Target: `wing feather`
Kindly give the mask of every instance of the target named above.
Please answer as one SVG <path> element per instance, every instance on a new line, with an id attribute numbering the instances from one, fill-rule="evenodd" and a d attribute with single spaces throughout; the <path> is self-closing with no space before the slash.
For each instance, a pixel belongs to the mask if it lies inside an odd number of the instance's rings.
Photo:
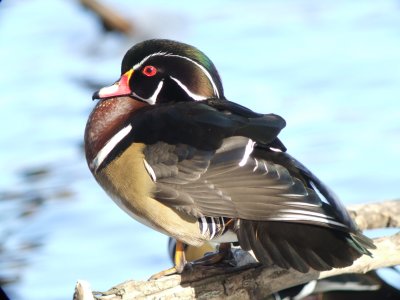
<path id="1" fill-rule="evenodd" d="M 314 224 L 321 226 L 345 229 L 347 225 L 336 219 L 332 207 L 321 200 L 318 195 L 312 188 L 305 185 L 303 181 L 291 174 L 288 169 L 281 165 L 268 160 L 251 156 L 243 167 L 238 163 L 242 158 L 249 138 L 233 137 L 224 140 L 221 147 L 218 151 L 211 151 L 199 150 L 194 147 L 182 144 L 172 145 L 161 142 L 147 146 L 145 150 L 146 161 L 150 164 L 156 176 L 156 184 L 155 199 L 197 217 L 203 216 L 237 218 L 262 221 L 284 221 Z M 151 157 L 156 153 L 163 153 L 155 159 Z"/>
<path id="2" fill-rule="evenodd" d="M 323 270 L 350 265 L 352 261 L 362 254 L 369 254 L 368 248 L 374 247 L 371 241 L 360 233 L 343 206 L 329 189 L 303 165 L 286 153 L 286 149 L 276 136 L 284 126 L 284 120 L 274 115 L 260 115 L 240 106 L 225 101 L 209 100 L 208 105 L 191 103 L 177 104 L 173 107 L 165 106 L 158 110 L 157 118 L 161 121 L 154 125 L 151 121 L 157 116 L 147 115 L 146 122 L 133 124 L 133 128 L 140 130 L 145 123 L 147 132 L 157 132 L 157 135 L 148 137 L 140 133 L 136 138 L 145 142 L 144 156 L 156 186 L 153 197 L 163 203 L 200 219 L 203 227 L 200 232 L 207 232 L 211 240 L 217 232 L 213 229 L 220 218 L 236 219 L 235 230 L 241 247 L 246 250 L 253 250 L 257 258 L 265 264 L 276 264 L 283 268 L 292 267 L 304 273 L 311 267 L 317 270 Z M 184 116 L 176 119 L 176 115 Z"/>

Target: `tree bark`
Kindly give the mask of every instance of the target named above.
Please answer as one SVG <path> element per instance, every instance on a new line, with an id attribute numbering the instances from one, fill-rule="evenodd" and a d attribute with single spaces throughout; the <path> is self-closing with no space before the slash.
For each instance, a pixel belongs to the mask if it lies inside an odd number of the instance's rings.
<path id="1" fill-rule="evenodd" d="M 180 275 L 167 276 L 154 281 L 128 281 L 120 284 L 105 292 L 91 292 L 86 282 L 78 282 L 73 299 L 80 300 L 98 299 L 105 300 L 149 299 L 260 299 L 272 293 L 313 280 L 349 273 L 365 273 L 371 270 L 400 264 L 400 232 L 392 236 L 373 239 L 377 249 L 372 250 L 373 257 L 364 256 L 355 261 L 352 266 L 323 272 L 311 271 L 307 273 L 300 273 L 294 270 L 286 270 L 275 267 L 264 267 L 259 264 L 248 264 L 242 267 L 197 267 Z M 400 200 L 353 206 L 347 208 L 361 229 L 368 229 L 394 227 L 399 227 L 400 221 Z M 245 251 L 240 251 L 234 255 L 242 255 Z"/>

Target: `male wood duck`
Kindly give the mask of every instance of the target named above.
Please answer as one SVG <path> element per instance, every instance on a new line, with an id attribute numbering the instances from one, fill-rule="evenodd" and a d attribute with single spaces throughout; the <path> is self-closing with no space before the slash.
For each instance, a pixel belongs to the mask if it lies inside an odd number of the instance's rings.
<path id="1" fill-rule="evenodd" d="M 220 255 L 234 242 L 238 242 L 243 250 L 253 251 L 257 260 L 266 265 L 275 264 L 284 269 L 292 268 L 305 273 L 311 268 L 320 271 L 347 266 L 363 254 L 372 255 L 368 250 L 374 248 L 373 242 L 359 231 L 344 207 L 323 183 L 304 166 L 286 152 L 286 148 L 277 137 L 285 125 L 284 119 L 274 114 L 260 114 L 226 99 L 220 77 L 214 65 L 208 57 L 193 46 L 173 41 L 156 39 L 142 42 L 132 47 L 123 58 L 120 78 L 115 84 L 95 92 L 92 99 L 100 99 L 88 119 L 85 132 L 85 149 L 88 165 L 96 180 L 117 204 L 136 220 L 177 240 L 175 267 L 160 273 L 155 277 L 182 272 L 186 263 L 182 243 L 199 246 L 208 241 L 220 243 Z M 214 259 L 206 259 L 202 263 L 212 263 L 222 258 L 217 254 Z"/>

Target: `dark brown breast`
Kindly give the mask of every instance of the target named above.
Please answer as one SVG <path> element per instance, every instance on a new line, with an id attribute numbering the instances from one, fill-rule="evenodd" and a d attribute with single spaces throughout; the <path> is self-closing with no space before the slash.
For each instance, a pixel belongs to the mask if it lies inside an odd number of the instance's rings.
<path id="1" fill-rule="evenodd" d="M 84 138 L 85 146 L 85 152 L 88 165 L 92 161 L 97 154 L 112 136 L 119 131 L 126 122 L 133 112 L 142 107 L 148 105 L 148 104 L 134 99 L 130 97 L 117 97 L 99 101 L 97 105 L 94 108 L 90 115 L 86 126 Z"/>

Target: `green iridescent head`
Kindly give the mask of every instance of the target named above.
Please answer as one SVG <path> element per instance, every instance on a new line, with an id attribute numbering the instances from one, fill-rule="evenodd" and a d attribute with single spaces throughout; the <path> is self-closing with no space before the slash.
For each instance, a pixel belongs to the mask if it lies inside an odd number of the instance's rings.
<path id="1" fill-rule="evenodd" d="M 160 39 L 154 39 L 142 42 L 135 45 L 126 53 L 122 61 L 120 85 L 124 82 L 128 85 L 123 92 L 128 95 L 151 104 L 168 102 L 191 101 L 196 101 L 211 98 L 224 98 L 222 82 L 214 65 L 210 59 L 202 52 L 196 48 L 190 45 L 170 40 Z M 117 96 L 113 94 L 110 96 Z"/>

